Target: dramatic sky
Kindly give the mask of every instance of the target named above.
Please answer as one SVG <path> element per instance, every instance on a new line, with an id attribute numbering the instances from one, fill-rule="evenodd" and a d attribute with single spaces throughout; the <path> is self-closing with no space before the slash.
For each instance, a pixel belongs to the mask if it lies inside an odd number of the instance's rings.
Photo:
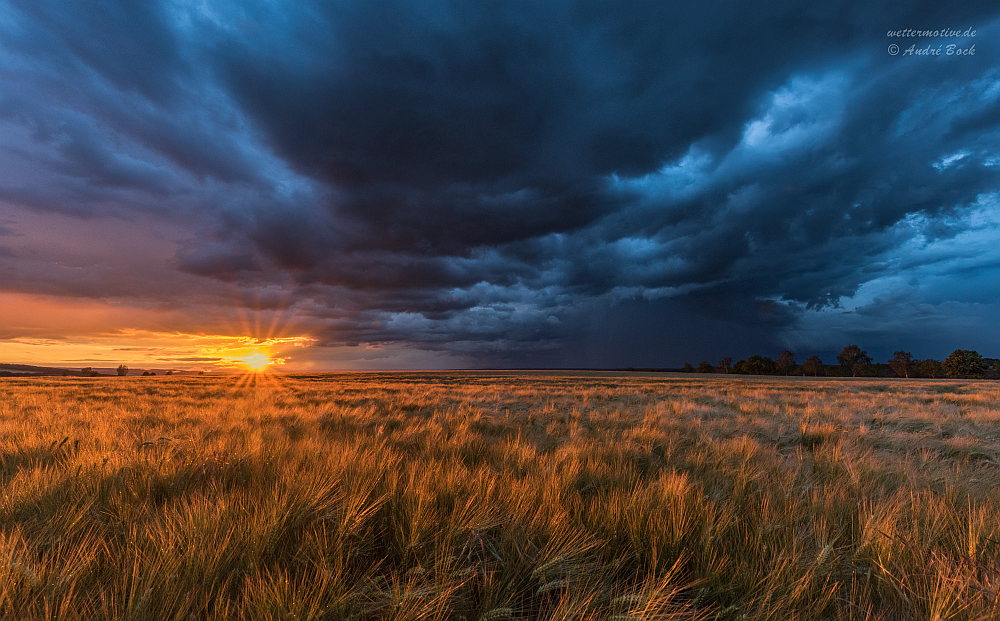
<path id="1" fill-rule="evenodd" d="M 494 1 L 282 0 L 0 1 L 0 362 L 208 369 L 260 352 L 286 369 L 674 366 L 783 350 L 829 358 L 851 342 L 883 361 L 897 348 L 940 359 L 958 347 L 1000 357 L 1000 7 L 995 0 L 956 2 L 566 0 Z"/>

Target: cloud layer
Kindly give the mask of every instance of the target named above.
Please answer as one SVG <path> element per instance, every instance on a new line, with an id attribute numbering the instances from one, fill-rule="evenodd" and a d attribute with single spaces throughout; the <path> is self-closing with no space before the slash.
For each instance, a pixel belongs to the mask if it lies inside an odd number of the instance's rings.
<path id="1" fill-rule="evenodd" d="M 997 274 L 1000 67 L 994 62 L 1000 12 L 991 1 L 952 6 L 926 2 L 891 8 L 836 1 L 804 9 L 799 3 L 527 2 L 199 2 L 93 3 L 76 8 L 41 0 L 0 7 L 0 286 L 4 292 L 124 305 L 141 325 L 156 310 L 170 325 L 120 327 L 205 333 L 248 313 L 287 318 L 329 352 L 362 345 L 427 353 L 428 364 L 559 366 L 674 365 L 689 359 L 780 349 L 832 351 L 851 339 L 881 354 L 899 347 L 924 348 L 914 354 L 942 356 L 958 345 L 990 351 L 981 331 L 995 307 Z M 975 38 L 888 39 L 889 30 L 942 28 L 977 29 Z M 975 56 L 920 56 L 904 53 L 908 45 L 976 47 Z M 45 329 L 12 325 L 10 339 Z"/>

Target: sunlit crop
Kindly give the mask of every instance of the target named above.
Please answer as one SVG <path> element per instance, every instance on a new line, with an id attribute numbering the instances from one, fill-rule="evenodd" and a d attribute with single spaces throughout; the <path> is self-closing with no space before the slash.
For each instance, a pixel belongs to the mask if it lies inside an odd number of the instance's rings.
<path id="1" fill-rule="evenodd" d="M 467 619 L 719 619 L 1000 619 L 1000 388 L 996 383 L 961 381 L 825 381 L 621 374 L 386 373 L 360 374 L 1 379 L 0 390 L 0 619 Z"/>

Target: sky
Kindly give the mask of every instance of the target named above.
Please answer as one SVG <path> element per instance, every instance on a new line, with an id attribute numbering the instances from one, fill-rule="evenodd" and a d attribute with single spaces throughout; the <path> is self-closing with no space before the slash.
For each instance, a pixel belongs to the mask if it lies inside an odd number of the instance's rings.
<path id="1" fill-rule="evenodd" d="M 1000 9 L 995 2 L 665 2 L 661 0 L 401 1 L 177 0 L 105 1 L 8 0 L 0 4 L 0 362 L 105 367 L 221 369 L 263 353 L 282 371 L 526 367 L 664 367 L 792 350 L 800 360 L 817 353 L 828 363 L 847 344 L 858 344 L 878 362 L 899 349 L 940 360 L 958 348 L 1000 358 Z"/>

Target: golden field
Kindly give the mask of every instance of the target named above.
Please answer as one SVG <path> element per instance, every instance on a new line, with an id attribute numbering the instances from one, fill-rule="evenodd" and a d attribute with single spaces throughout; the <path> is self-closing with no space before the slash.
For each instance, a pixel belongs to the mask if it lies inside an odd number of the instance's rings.
<path id="1" fill-rule="evenodd" d="M 929 620 L 1000 619 L 1000 383 L 955 380 L 828 380 L 595 373 L 444 372 L 206 377 L 0 379 L 0 619 L 441 619 L 499 621 L 510 619 L 840 619 Z"/>

